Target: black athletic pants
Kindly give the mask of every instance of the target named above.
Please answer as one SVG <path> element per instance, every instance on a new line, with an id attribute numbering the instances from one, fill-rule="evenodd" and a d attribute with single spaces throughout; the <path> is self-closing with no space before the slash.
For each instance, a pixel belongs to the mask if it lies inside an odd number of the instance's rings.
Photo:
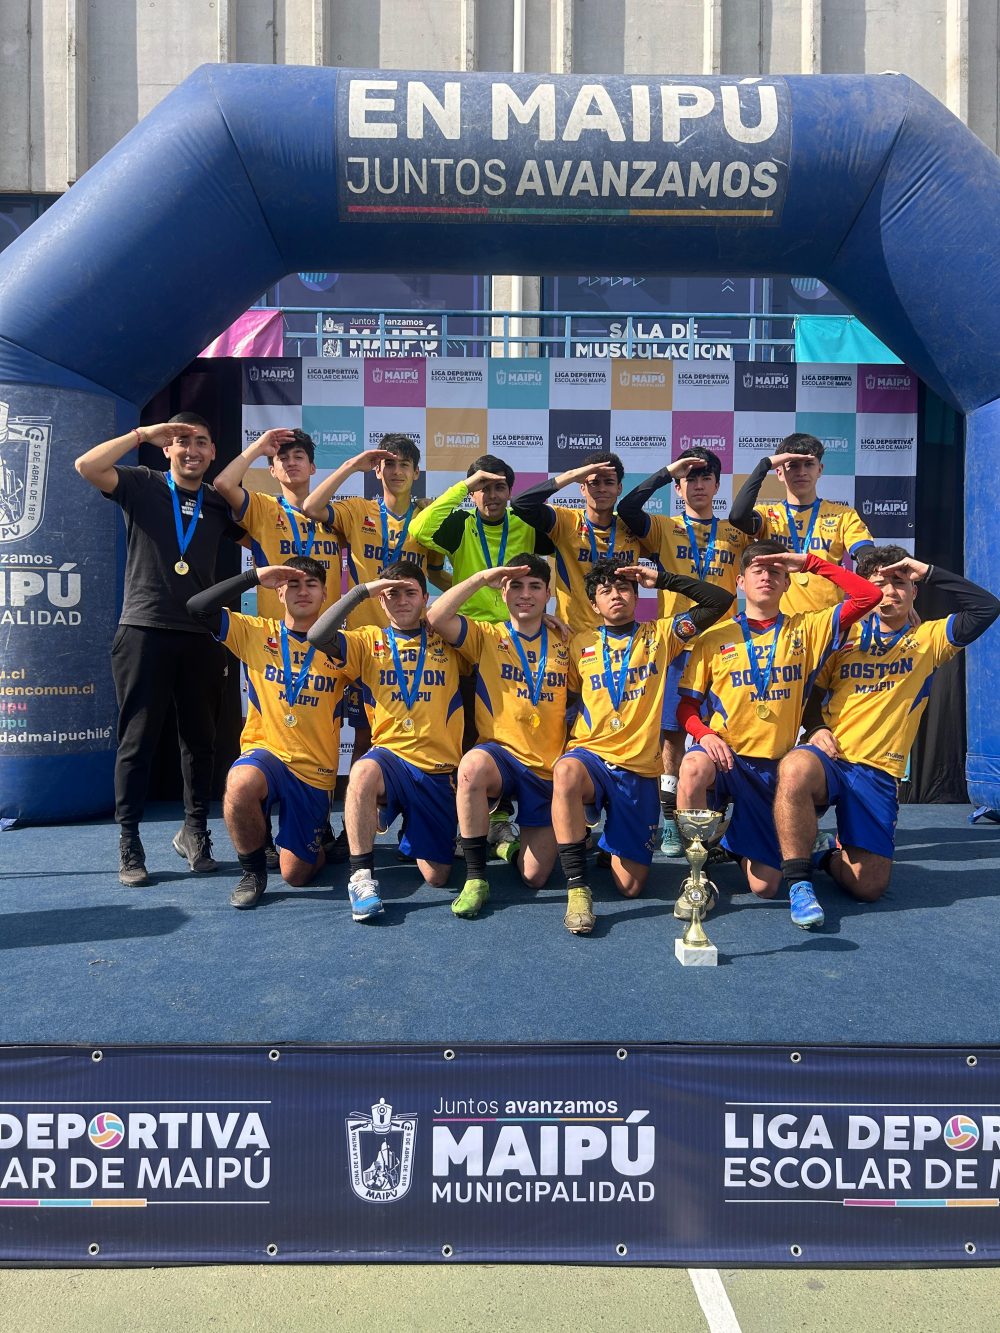
<path id="1" fill-rule="evenodd" d="M 116 821 L 125 829 L 136 829 L 143 815 L 152 763 L 171 700 L 175 705 L 180 749 L 186 821 L 193 826 L 205 828 L 210 800 L 217 719 L 221 703 L 226 651 L 210 634 L 120 625 L 111 646 L 111 664 L 119 710 L 115 779 Z"/>

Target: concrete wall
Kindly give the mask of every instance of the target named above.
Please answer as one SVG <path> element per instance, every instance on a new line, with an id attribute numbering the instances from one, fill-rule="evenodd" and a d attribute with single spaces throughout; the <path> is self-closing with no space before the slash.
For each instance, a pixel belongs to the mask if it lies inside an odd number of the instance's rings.
<path id="1" fill-rule="evenodd" d="M 0 16 L 0 192 L 60 193 L 117 142 L 151 107 L 200 63 L 220 61 L 398 68 L 511 70 L 515 0 L 155 0 L 62 0 L 1 0 Z M 998 0 L 525 0 L 524 68 L 530 71 L 597 73 L 872 73 L 893 69 L 915 78 L 958 114 L 993 151 L 998 149 Z"/>

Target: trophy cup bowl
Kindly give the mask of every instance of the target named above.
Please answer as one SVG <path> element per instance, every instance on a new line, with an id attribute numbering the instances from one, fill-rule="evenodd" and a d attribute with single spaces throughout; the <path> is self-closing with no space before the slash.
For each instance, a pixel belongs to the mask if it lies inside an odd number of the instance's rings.
<path id="1" fill-rule="evenodd" d="M 707 843 L 717 841 L 729 825 L 729 816 L 723 812 L 704 809 L 676 812 L 677 827 L 686 841 L 685 852 L 691 872 L 681 887 L 681 896 L 690 912 L 690 922 L 681 939 L 675 940 L 675 955 L 683 966 L 717 964 L 717 950 L 710 942 L 702 927 L 702 919 L 711 906 L 713 896 L 717 896 L 716 886 L 704 875 L 704 865 L 708 855 Z"/>

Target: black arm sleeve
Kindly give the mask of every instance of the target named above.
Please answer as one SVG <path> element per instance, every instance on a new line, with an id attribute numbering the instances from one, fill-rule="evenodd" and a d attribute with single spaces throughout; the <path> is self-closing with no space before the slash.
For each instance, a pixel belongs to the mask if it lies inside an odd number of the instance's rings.
<path id="1" fill-rule="evenodd" d="M 729 516 L 729 522 L 739 530 L 752 536 L 759 532 L 761 525 L 761 518 L 753 511 L 760 489 L 771 467 L 770 456 L 765 456 L 750 475 L 735 498 Z"/>
<path id="2" fill-rule="evenodd" d="M 643 508 L 654 492 L 673 480 L 668 468 L 664 467 L 644 480 L 618 502 L 617 512 L 630 531 L 638 537 L 643 538 L 648 534 L 650 527 L 650 518 Z"/>
<path id="3" fill-rule="evenodd" d="M 446 516 L 435 532 L 431 534 L 433 541 L 452 555 L 456 552 L 462 541 L 468 516 L 464 510 L 459 509 Z"/>
<path id="4" fill-rule="evenodd" d="M 527 524 L 542 534 L 546 534 L 552 529 L 554 518 L 546 502 L 559 490 L 553 479 L 549 479 L 523 492 L 511 505 L 512 511 Z"/>
<path id="5" fill-rule="evenodd" d="M 951 637 L 953 642 L 963 647 L 968 646 L 982 635 L 1000 615 L 1000 601 L 988 591 L 959 575 L 932 565 L 925 581 L 954 599 L 959 608 L 954 617 Z"/>
<path id="6" fill-rule="evenodd" d="M 823 715 L 823 706 L 828 692 L 815 685 L 807 698 L 801 721 L 801 726 L 805 734 L 803 740 L 808 741 L 814 732 L 827 727 L 827 723 Z"/>
<path id="7" fill-rule="evenodd" d="M 229 579 L 216 584 L 192 596 L 186 603 L 187 613 L 217 634 L 221 624 L 221 611 L 230 601 L 255 587 L 260 586 L 256 569 L 251 568 Z"/>
<path id="8" fill-rule="evenodd" d="M 695 624 L 700 632 L 716 622 L 732 605 L 734 598 L 726 589 L 718 585 L 662 570 L 658 575 L 656 585 L 658 589 L 677 593 L 695 602 L 695 607 L 685 613 Z"/>
<path id="9" fill-rule="evenodd" d="M 360 584 L 350 590 L 324 612 L 309 630 L 307 636 L 309 643 L 329 655 L 336 657 L 337 640 L 340 632 L 349 615 L 357 605 L 369 597 L 369 593 L 366 584 Z"/>

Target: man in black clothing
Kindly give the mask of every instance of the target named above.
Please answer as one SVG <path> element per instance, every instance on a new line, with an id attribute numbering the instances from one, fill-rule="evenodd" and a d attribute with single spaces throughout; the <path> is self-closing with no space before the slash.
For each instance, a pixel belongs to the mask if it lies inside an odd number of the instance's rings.
<path id="1" fill-rule="evenodd" d="M 185 609 L 188 598 L 217 582 L 216 559 L 221 536 L 241 537 L 224 500 L 203 479 L 216 454 L 208 425 L 196 414 L 184 412 L 161 424 L 139 428 L 94 447 L 75 461 L 78 474 L 123 508 L 127 539 L 124 603 L 110 654 L 119 712 L 115 781 L 116 820 L 121 830 L 119 879 L 129 888 L 149 883 L 139 832 L 152 761 L 170 700 L 176 708 L 186 821 L 172 841 L 175 849 L 197 873 L 216 870 L 207 822 L 214 758 L 215 732 L 225 670 L 225 652 L 206 628 L 191 620 Z M 145 467 L 119 466 L 119 461 L 142 443 L 162 447 L 170 468 L 165 473 Z"/>

